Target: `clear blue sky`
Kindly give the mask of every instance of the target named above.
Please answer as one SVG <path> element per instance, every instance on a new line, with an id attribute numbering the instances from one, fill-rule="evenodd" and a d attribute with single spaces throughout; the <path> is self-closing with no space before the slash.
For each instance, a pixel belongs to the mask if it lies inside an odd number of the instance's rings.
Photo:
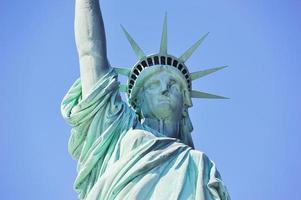
<path id="1" fill-rule="evenodd" d="M 203 45 L 191 58 L 187 64 L 192 71 L 205 68 L 226 65 L 231 67 L 196 82 L 194 88 L 231 97 L 231 100 L 194 100 L 194 107 L 189 110 L 194 126 L 193 136 L 197 149 L 205 152 L 217 165 L 233 199 L 242 200 L 301 200 L 300 184 L 301 172 L 301 88 L 301 58 L 301 0 L 217 0 L 187 1 L 155 0 L 151 1 L 137 0 L 103 0 L 101 4 L 106 27 L 109 59 L 113 66 L 131 66 L 137 61 L 120 28 L 120 23 L 126 27 L 147 54 L 158 52 L 164 12 L 167 11 L 169 24 L 169 53 L 179 56 L 204 33 L 211 32 Z M 0 5 L 0 127 L 0 198 L 7 200 L 58 200 L 77 199 L 72 187 L 76 174 L 76 163 L 67 152 L 67 145 L 70 129 L 60 115 L 60 102 L 68 88 L 79 75 L 79 67 L 73 32 L 74 1 L 53 0 L 49 1 L 17 1 L 1 0 Z"/>

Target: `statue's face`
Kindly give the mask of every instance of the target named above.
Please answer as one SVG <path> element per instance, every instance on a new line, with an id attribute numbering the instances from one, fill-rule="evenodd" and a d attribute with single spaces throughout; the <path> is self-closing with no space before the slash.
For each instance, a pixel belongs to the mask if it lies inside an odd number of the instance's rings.
<path id="1" fill-rule="evenodd" d="M 146 80 L 143 86 L 143 90 L 140 94 L 140 106 L 143 116 L 149 118 L 154 118 L 164 120 L 177 120 L 181 119 L 182 115 L 183 105 L 183 100 L 182 85 L 172 76 L 167 71 L 163 70 L 158 72 Z"/>

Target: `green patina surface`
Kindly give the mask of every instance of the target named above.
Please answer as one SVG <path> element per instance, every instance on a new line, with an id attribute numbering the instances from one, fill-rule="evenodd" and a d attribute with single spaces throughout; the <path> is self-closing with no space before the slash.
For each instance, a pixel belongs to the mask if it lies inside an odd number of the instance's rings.
<path id="1" fill-rule="evenodd" d="M 62 111 L 64 118 L 73 126 L 69 144 L 69 152 L 78 162 L 78 174 L 74 186 L 81 199 L 93 200 L 130 199 L 138 199 L 173 200 L 177 199 L 216 200 L 225 200 L 230 199 L 213 162 L 209 160 L 205 154 L 195 150 L 176 139 L 167 137 L 152 129 L 140 123 L 135 113 L 119 96 L 117 76 L 112 69 L 108 74 L 101 78 L 84 100 L 81 96 L 81 81 L 77 80 L 66 95 L 62 103 Z"/>
<path id="2" fill-rule="evenodd" d="M 229 200 L 230 198 L 217 170 L 213 162 L 203 153 L 194 149 L 191 133 L 193 129 L 187 109 L 192 106 L 191 98 L 204 98 L 223 99 L 224 97 L 199 91 L 192 90 L 192 81 L 225 68 L 219 67 L 190 73 L 185 63 L 193 53 L 200 45 L 208 34 L 202 37 L 178 58 L 167 53 L 167 18 L 165 17 L 159 53 L 147 56 L 130 35 L 122 26 L 124 32 L 138 58 L 138 62 L 131 68 L 112 68 L 109 64 L 106 51 L 105 33 L 98 0 L 76 0 L 75 29 L 77 48 L 79 54 L 81 78 L 75 82 L 64 98 L 61 107 L 63 116 L 72 127 L 68 148 L 70 153 L 78 162 L 78 174 L 74 185 L 80 199 L 89 200 L 215 200 Z M 127 85 L 120 85 L 117 79 L 117 74 L 125 75 L 129 79 Z M 123 101 L 120 96 L 121 91 L 127 93 L 128 104 Z"/>

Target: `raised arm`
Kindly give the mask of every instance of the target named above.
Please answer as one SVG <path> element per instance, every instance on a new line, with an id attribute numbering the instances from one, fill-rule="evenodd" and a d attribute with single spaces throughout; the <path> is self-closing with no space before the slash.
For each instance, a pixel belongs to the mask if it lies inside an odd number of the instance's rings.
<path id="1" fill-rule="evenodd" d="M 102 76 L 107 73 L 110 67 L 107 57 L 105 32 L 104 25 L 100 8 L 98 0 L 76 0 L 75 19 L 75 34 L 77 50 L 79 55 L 80 67 L 80 73 L 82 85 L 82 92 L 83 96 L 87 95 L 89 91 Z"/>

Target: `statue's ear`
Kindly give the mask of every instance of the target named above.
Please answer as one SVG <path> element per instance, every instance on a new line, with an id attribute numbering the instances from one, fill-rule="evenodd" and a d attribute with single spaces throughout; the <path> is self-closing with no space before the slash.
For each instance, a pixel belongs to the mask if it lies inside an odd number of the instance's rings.
<path id="1" fill-rule="evenodd" d="M 183 95 L 184 106 L 187 107 L 192 107 L 192 101 L 190 96 L 190 92 L 189 91 L 185 89 Z"/>

